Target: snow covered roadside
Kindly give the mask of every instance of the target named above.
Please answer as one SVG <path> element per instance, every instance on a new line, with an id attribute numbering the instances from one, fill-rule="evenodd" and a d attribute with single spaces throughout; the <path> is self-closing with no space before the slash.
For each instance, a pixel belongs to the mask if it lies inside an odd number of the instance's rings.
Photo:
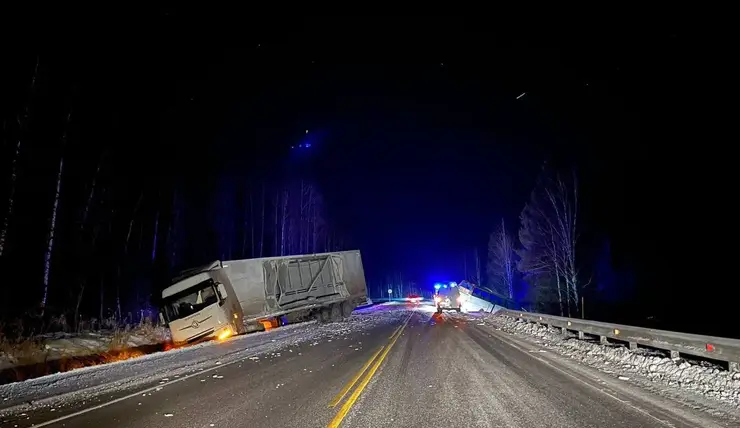
<path id="1" fill-rule="evenodd" d="M 53 333 L 37 336 L 32 339 L 19 344 L 5 342 L 5 346 L 0 348 L 0 371 L 16 367 L 42 363 L 68 358 L 87 357 L 133 349 L 144 346 L 161 344 L 169 341 L 169 330 L 162 327 L 157 327 L 150 324 L 145 324 L 131 329 L 127 329 L 92 332 L 86 332 L 77 334 L 65 333 Z"/>
<path id="2" fill-rule="evenodd" d="M 146 386 L 150 386 L 205 369 L 267 354 L 275 354 L 284 349 L 303 344 L 316 345 L 322 342 L 391 323 L 399 323 L 408 312 L 404 310 L 357 312 L 348 321 L 326 324 L 304 323 L 283 327 L 270 331 L 234 337 L 222 343 L 208 342 L 189 347 L 146 355 L 139 358 L 84 368 L 0 386 L 0 416 L 48 407 L 60 408 L 78 401 L 91 399 L 99 395 Z"/>
<path id="3" fill-rule="evenodd" d="M 656 386 L 663 392 L 668 391 L 685 397 L 687 393 L 718 402 L 734 411 L 740 410 L 740 373 L 729 372 L 712 363 L 681 358 L 673 360 L 660 351 L 641 348 L 631 351 L 625 346 L 614 344 L 604 346 L 592 341 L 578 340 L 574 335 L 562 336 L 559 329 L 550 329 L 545 326 L 518 320 L 501 314 L 486 316 L 485 320 L 501 331 L 522 337 L 570 358 L 581 362 L 624 381 L 634 380 L 638 383 Z"/>

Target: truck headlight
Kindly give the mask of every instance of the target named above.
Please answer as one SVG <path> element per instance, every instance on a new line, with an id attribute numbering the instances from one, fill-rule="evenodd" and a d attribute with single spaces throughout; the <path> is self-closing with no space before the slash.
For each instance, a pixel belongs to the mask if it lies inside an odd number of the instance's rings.
<path id="1" fill-rule="evenodd" d="M 232 335 L 233 333 L 231 329 L 232 328 L 226 327 L 218 336 L 218 340 L 224 340 Z"/>

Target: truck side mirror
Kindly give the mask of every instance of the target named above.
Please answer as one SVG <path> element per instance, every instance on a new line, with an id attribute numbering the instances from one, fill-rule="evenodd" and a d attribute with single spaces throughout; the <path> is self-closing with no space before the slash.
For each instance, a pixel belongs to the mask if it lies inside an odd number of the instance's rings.
<path id="1" fill-rule="evenodd" d="M 162 312 L 160 312 L 159 315 L 159 319 L 160 323 L 164 326 L 167 326 L 167 324 L 165 320 L 164 316 Z"/>
<path id="2" fill-rule="evenodd" d="M 218 286 L 218 291 L 219 295 L 222 300 L 226 299 L 228 296 L 225 286 L 223 283 L 219 283 Z"/>

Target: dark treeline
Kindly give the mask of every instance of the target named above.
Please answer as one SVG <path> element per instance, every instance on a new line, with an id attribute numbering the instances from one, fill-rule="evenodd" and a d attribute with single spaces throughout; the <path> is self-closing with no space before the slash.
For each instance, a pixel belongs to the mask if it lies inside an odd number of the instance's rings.
<path id="1" fill-rule="evenodd" d="M 518 229 L 501 218 L 490 235 L 488 246 L 487 277 L 490 288 L 497 294 L 529 310 L 565 316 L 645 324 L 649 315 L 634 309 L 640 307 L 631 302 L 632 313 L 622 311 L 635 297 L 634 269 L 630 266 L 619 266 L 612 257 L 609 237 L 589 229 L 589 223 L 594 221 L 583 208 L 590 194 L 584 192 L 575 169 L 543 167 L 519 216 Z"/>
<path id="2" fill-rule="evenodd" d="M 281 255 L 341 249 L 345 245 L 328 218 L 319 185 L 311 179 L 312 148 L 295 142 L 309 139 L 303 134 L 292 140 L 254 131 L 239 145 L 218 143 L 229 137 L 211 134 L 220 113 L 215 99 L 199 98 L 198 82 L 181 79 L 156 91 L 151 91 L 172 68 L 162 69 L 150 76 L 128 76 L 132 81 L 103 87 L 102 82 L 127 77 L 100 64 L 39 56 L 19 59 L 15 77 L 7 80 L 2 108 L 2 154 L 0 158 L 0 267 L 8 274 L 2 285 L 4 296 L 0 304 L 2 323 L 15 325 L 16 333 L 36 333 L 53 325 L 70 331 L 80 327 L 80 322 L 130 323 L 155 314 L 158 292 L 177 271 L 215 260 Z M 123 66 L 124 59 L 106 66 Z"/>

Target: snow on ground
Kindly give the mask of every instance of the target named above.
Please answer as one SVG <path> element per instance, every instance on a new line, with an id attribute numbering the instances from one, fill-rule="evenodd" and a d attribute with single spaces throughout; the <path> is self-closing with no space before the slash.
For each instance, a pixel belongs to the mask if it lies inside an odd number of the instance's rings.
<path id="1" fill-rule="evenodd" d="M 383 307 L 379 305 L 356 311 L 349 319 L 338 323 L 318 324 L 314 321 L 279 328 L 269 331 L 234 337 L 222 342 L 207 342 L 188 347 L 150 354 L 138 358 L 79 369 L 0 386 L 0 416 L 47 407 L 61 408 L 82 399 L 87 400 L 99 395 L 168 381 L 218 365 L 263 358 L 277 358 L 287 352 L 299 352 L 289 349 L 303 344 L 314 345 L 379 326 L 398 323 L 411 312 L 402 307 Z"/>
<path id="2" fill-rule="evenodd" d="M 169 341 L 169 329 L 147 325 L 142 325 L 129 330 L 116 330 L 93 332 L 86 332 L 77 334 L 65 333 L 52 333 L 34 337 L 32 341 L 28 341 L 19 345 L 10 344 L 0 349 L 0 371 L 15 367 L 52 361 L 65 358 L 97 355 L 103 353 L 163 343 Z"/>
<path id="3" fill-rule="evenodd" d="M 672 360 L 661 351 L 642 348 L 630 350 L 625 346 L 616 344 L 602 345 L 597 342 L 577 339 L 574 335 L 562 336 L 559 329 L 549 328 L 545 326 L 518 320 L 512 317 L 498 314 L 484 317 L 485 321 L 502 331 L 512 334 L 524 336 L 537 343 L 561 354 L 596 368 L 623 381 L 628 381 L 632 378 L 639 378 L 647 381 L 663 390 L 672 390 L 676 392 L 695 394 L 714 400 L 735 409 L 740 409 L 740 372 L 730 372 L 713 363 L 682 358 Z M 474 322 L 484 321 L 479 319 Z"/>

